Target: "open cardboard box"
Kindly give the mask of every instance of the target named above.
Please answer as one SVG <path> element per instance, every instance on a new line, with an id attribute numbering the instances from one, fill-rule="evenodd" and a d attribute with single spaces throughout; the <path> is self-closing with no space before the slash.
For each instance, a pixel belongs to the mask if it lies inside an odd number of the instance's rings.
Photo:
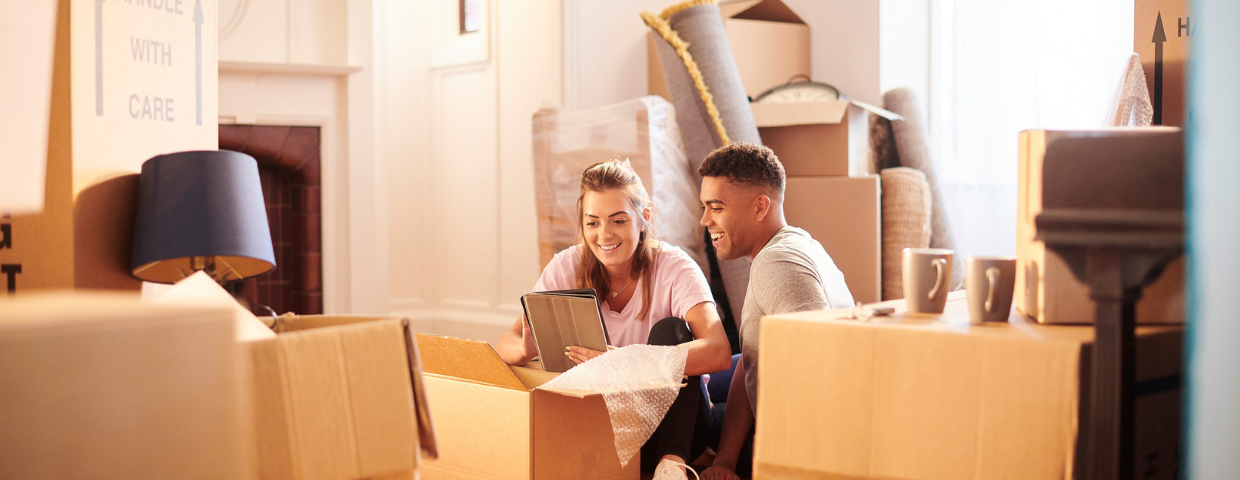
<path id="1" fill-rule="evenodd" d="M 852 309 L 765 316 L 761 328 L 754 478 L 1017 479 L 1077 479 L 1086 437 L 1090 367 L 1094 330 L 1091 326 L 1050 326 L 1030 323 L 1013 310 L 1008 321 L 969 325 L 966 293 L 951 292 L 943 315 L 907 314 L 903 299 L 881 303 L 895 308 L 894 315 L 863 321 L 847 319 Z M 1178 477 L 1183 328 L 1178 326 L 1143 326 L 1136 329 L 1134 467 L 1145 479 Z"/>
<path id="2" fill-rule="evenodd" d="M 234 339 L 232 315 L 224 308 L 140 304 L 136 295 L 67 293 L 36 293 L 13 299 L 0 299 L 0 479 L 113 479 L 166 478 L 210 480 L 239 478 L 244 473 L 243 408 L 242 356 Z"/>
<path id="3" fill-rule="evenodd" d="M 870 157 L 868 114 L 872 113 L 891 119 L 902 119 L 899 115 L 862 102 L 846 100 L 807 102 L 762 102 L 750 103 L 750 108 L 764 145 L 772 149 L 781 161 L 788 176 L 857 176 L 875 173 Z"/>
<path id="4" fill-rule="evenodd" d="M 458 478 L 491 479 L 638 479 L 640 474 L 640 461 L 636 456 L 624 467 L 620 466 L 609 414 L 601 394 L 587 391 L 536 388 L 558 375 L 537 368 L 506 365 L 487 342 L 418 333 L 416 338 L 421 352 L 428 398 L 437 420 L 436 436 L 439 458 L 422 462 L 420 473 L 423 479 Z"/>
<path id="5" fill-rule="evenodd" d="M 421 375 L 420 356 L 407 319 L 396 317 L 283 315 L 276 320 L 276 338 L 248 342 L 252 363 L 259 475 L 264 479 L 335 479 L 346 480 L 393 475 L 411 475 L 419 466 L 419 449 L 433 457 L 436 444 Z"/>
<path id="6" fill-rule="evenodd" d="M 1082 159 L 1089 158 L 1092 152 L 1072 150 L 1097 141 L 1115 142 L 1104 149 L 1115 154 L 1128 155 L 1135 162 L 1149 160 L 1137 157 L 1155 155 L 1153 164 L 1136 165 L 1129 171 L 1084 177 L 1095 183 L 1115 182 L 1122 185 L 1124 179 L 1158 174 L 1183 165 L 1184 159 L 1182 130 L 1171 127 L 1119 128 L 1088 130 L 1028 130 L 1019 133 L 1017 237 L 1017 274 L 1015 284 L 1014 307 L 1028 317 L 1045 324 L 1092 324 L 1094 316 L 1094 302 L 1090 298 L 1090 288 L 1075 277 L 1061 256 L 1047 249 L 1044 242 L 1037 240 L 1036 216 L 1044 209 L 1044 161 L 1049 148 L 1059 150 L 1051 154 L 1070 154 Z M 1158 279 L 1144 288 L 1136 305 L 1136 321 L 1140 324 L 1181 324 L 1185 322 L 1185 259 L 1180 257 L 1170 263 Z M 1182 173 L 1178 179 L 1174 174 L 1163 175 L 1166 181 L 1140 193 L 1151 198 L 1170 195 L 1183 188 Z M 1054 146 L 1062 141 L 1062 148 Z"/>
<path id="7" fill-rule="evenodd" d="M 779 0 L 747 0 L 719 5 L 728 42 L 737 66 L 745 92 L 750 98 L 755 97 L 770 88 L 784 84 L 795 75 L 811 75 L 810 28 L 796 13 Z M 669 98 L 655 49 L 654 36 L 652 32 L 648 36 L 648 89 L 650 94 Z"/>

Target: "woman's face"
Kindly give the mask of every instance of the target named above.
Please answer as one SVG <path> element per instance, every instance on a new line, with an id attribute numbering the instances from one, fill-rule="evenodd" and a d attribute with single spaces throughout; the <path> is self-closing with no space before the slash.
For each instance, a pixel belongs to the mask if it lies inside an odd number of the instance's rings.
<path id="1" fill-rule="evenodd" d="M 583 234 L 586 244 L 603 265 L 610 267 L 623 267 L 629 265 L 637 248 L 643 219 L 649 219 L 649 210 L 639 213 L 620 189 L 610 189 L 603 192 L 586 191 L 582 199 L 583 215 L 582 222 Z"/>

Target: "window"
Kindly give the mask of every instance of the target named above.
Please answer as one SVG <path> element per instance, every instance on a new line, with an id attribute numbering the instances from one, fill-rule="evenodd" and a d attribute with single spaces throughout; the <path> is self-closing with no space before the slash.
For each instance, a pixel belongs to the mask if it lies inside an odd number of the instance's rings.
<path id="1" fill-rule="evenodd" d="M 930 0 L 931 47 L 928 125 L 937 178 L 960 254 L 1014 254 L 1017 192 L 1018 131 L 1039 128 L 1101 128 L 1124 67 L 1133 49 L 1133 0 Z"/>

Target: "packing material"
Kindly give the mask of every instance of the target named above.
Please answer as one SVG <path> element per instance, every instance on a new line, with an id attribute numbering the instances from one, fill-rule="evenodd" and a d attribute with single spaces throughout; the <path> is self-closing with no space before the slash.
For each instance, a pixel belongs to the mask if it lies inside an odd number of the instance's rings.
<path id="1" fill-rule="evenodd" d="M 1044 479 L 1077 478 L 1084 445 L 1091 444 L 1079 429 L 1088 423 L 1087 401 L 1080 396 L 1089 390 L 1089 373 L 1094 329 L 1088 326 L 1047 326 L 1029 323 L 1014 312 L 1007 322 L 969 326 L 965 292 L 952 292 L 943 315 L 908 315 L 902 300 L 881 303 L 896 308 L 892 317 L 874 317 L 867 321 L 849 320 L 850 310 L 807 312 L 766 317 L 762 326 L 754 478 Z M 1136 470 L 1149 478 L 1178 478 L 1183 327 L 1175 326 L 1144 326 L 1136 331 L 1135 416 Z"/>

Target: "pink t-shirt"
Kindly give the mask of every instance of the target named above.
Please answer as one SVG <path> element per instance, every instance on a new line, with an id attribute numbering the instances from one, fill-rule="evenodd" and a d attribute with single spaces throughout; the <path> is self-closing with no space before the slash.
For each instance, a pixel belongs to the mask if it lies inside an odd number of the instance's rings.
<path id="1" fill-rule="evenodd" d="M 636 291 L 626 306 L 619 312 L 612 311 L 604 300 L 600 305 L 611 345 L 617 347 L 647 343 L 649 333 L 655 322 L 668 317 L 684 318 L 691 308 L 703 302 L 714 302 L 706 279 L 696 262 L 679 248 L 662 242 L 656 251 L 655 268 L 652 277 L 651 299 L 652 305 L 646 318 L 637 318 L 643 307 L 644 278 L 635 279 Z M 576 275 L 583 246 L 579 244 L 568 248 L 556 254 L 543 271 L 533 291 L 563 290 L 577 288 Z"/>

